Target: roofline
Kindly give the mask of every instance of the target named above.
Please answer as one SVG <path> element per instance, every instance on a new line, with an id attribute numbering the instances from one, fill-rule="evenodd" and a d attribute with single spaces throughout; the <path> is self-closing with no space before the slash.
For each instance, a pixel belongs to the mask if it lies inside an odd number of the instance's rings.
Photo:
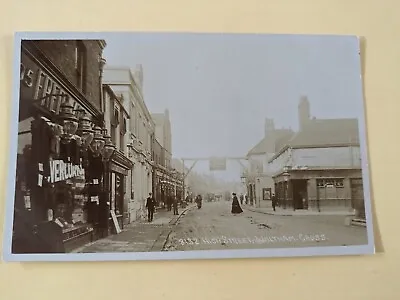
<path id="1" fill-rule="evenodd" d="M 100 46 L 101 49 L 103 50 L 107 45 L 106 41 L 104 40 L 98 40 L 98 42 Z"/>
<path id="2" fill-rule="evenodd" d="M 309 167 L 305 169 L 294 169 L 292 168 L 287 170 L 288 173 L 292 172 L 296 172 L 315 171 L 322 171 L 341 170 L 362 170 L 362 167 Z M 282 174 L 286 172 L 284 170 L 281 170 L 270 177 L 275 178 L 282 175 Z"/>
<path id="3" fill-rule="evenodd" d="M 125 85 L 129 84 L 130 87 L 135 97 L 136 92 L 134 86 L 136 86 L 138 93 L 137 93 L 140 99 L 137 99 L 148 120 L 153 126 L 154 128 L 154 121 L 151 116 L 151 114 L 143 98 L 143 91 L 142 91 L 140 86 L 137 82 L 132 71 L 132 68 L 125 66 L 122 67 L 112 66 L 106 64 L 104 68 L 104 69 L 111 70 L 115 70 L 128 71 L 131 83 L 121 82 L 108 82 L 109 85 Z"/>
<path id="4" fill-rule="evenodd" d="M 120 102 L 119 98 L 115 93 L 109 84 L 102 84 L 103 88 L 104 88 L 110 92 L 110 93 L 113 97 L 113 98 L 117 100 L 127 116 L 127 119 L 130 119 L 131 118 L 129 112 L 125 109 L 124 105 Z"/>
<path id="5" fill-rule="evenodd" d="M 321 148 L 332 148 L 347 147 L 351 146 L 358 147 L 360 146 L 360 143 L 338 143 L 340 144 L 322 145 L 297 145 L 293 146 L 287 145 L 285 146 L 270 159 L 269 158 L 268 163 L 272 162 L 274 160 L 278 157 L 289 148 L 294 149 L 302 149 Z"/>

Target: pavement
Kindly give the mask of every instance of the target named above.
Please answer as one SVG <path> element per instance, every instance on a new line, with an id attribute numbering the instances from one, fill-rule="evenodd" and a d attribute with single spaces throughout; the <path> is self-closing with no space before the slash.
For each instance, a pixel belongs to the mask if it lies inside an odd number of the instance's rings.
<path id="1" fill-rule="evenodd" d="M 341 215 L 294 215 L 289 218 L 282 215 L 260 213 L 246 206 L 243 207 L 244 213 L 237 215 L 230 214 L 231 203 L 225 201 L 205 203 L 201 209 L 192 209 L 182 218 L 177 223 L 170 234 L 163 251 L 212 250 L 249 249 L 330 246 L 343 246 L 367 244 L 367 232 L 365 227 L 346 226 L 344 221 L 347 216 Z"/>
<path id="2" fill-rule="evenodd" d="M 243 206 L 247 209 L 252 211 L 271 215 L 286 216 L 314 216 L 321 215 L 328 216 L 332 215 L 333 216 L 337 215 L 338 216 L 354 216 L 356 212 L 352 211 L 337 210 L 332 209 L 326 210 L 322 210 L 321 212 L 310 210 L 294 210 L 290 208 L 286 209 L 284 209 L 280 207 L 276 207 L 276 211 L 273 210 L 272 206 L 264 207 L 260 208 L 249 205 L 244 204 Z"/>
<path id="3" fill-rule="evenodd" d="M 112 235 L 85 245 L 72 251 L 72 253 L 103 253 L 126 252 L 157 252 L 162 250 L 167 239 L 172 229 L 182 216 L 184 216 L 194 205 L 190 205 L 184 209 L 179 207 L 179 215 L 173 215 L 173 211 L 167 211 L 163 209 L 158 209 L 154 215 L 153 222 L 141 221 L 134 222 L 125 226 L 121 233 Z"/>

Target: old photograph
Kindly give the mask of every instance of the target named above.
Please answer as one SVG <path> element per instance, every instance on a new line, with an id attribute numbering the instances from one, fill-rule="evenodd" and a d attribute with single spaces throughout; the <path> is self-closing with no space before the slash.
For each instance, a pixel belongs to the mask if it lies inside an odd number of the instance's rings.
<path id="1" fill-rule="evenodd" d="M 118 260 L 229 258 L 363 254 L 374 254 L 374 248 L 360 50 L 360 42 L 357 36 L 304 35 L 114 32 L 102 33 L 19 33 L 15 35 L 14 94 L 10 141 L 7 211 L 3 255 L 8 260 Z"/>

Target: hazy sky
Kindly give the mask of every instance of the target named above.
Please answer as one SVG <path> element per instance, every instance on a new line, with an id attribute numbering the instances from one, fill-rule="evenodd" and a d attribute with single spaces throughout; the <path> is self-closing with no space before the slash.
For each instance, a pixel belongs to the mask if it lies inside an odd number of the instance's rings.
<path id="1" fill-rule="evenodd" d="M 104 36 L 107 43 L 104 55 L 109 65 L 134 67 L 138 64 L 142 64 L 144 72 L 144 98 L 150 112 L 161 112 L 169 108 L 172 130 L 173 157 L 235 156 L 243 156 L 257 143 L 263 138 L 265 117 L 274 118 L 276 127 L 290 127 L 296 131 L 298 127 L 297 107 L 300 95 L 307 95 L 311 104 L 311 115 L 320 118 L 359 117 L 362 111 L 358 41 L 355 37 L 323 36 L 269 35 L 186 34 L 169 33 L 113 33 Z M 229 172 L 221 172 L 222 177 L 238 178 L 239 165 L 232 161 L 229 165 Z M 207 170 L 209 164 L 205 162 L 196 164 L 196 171 Z"/>

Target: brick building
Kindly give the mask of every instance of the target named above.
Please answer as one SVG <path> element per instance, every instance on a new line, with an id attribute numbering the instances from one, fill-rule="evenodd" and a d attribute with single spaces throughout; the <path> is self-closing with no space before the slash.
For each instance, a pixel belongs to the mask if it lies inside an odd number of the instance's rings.
<path id="1" fill-rule="evenodd" d="M 104 126 L 103 108 L 101 82 L 104 63 L 102 52 L 106 44 L 103 40 L 25 40 L 21 42 L 18 144 L 14 212 L 13 253 L 37 253 L 66 252 L 81 244 L 108 233 L 109 225 L 109 212 L 107 183 L 103 161 L 107 161 L 115 151 Z"/>

